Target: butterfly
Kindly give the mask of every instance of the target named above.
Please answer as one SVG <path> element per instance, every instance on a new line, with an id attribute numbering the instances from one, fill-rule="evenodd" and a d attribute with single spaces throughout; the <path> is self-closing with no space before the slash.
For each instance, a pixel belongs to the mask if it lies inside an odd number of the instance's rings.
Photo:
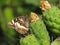
<path id="1" fill-rule="evenodd" d="M 13 19 L 9 22 L 8 23 L 9 27 L 10 26 L 14 29 L 19 33 L 24 35 L 24 34 L 28 33 L 29 29 L 29 23 L 28 16 L 20 16 L 18 17 L 17 17 Z"/>

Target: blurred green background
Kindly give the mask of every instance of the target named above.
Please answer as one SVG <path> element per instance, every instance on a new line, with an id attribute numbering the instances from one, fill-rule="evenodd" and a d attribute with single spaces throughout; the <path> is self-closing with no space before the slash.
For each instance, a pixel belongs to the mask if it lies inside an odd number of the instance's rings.
<path id="1" fill-rule="evenodd" d="M 40 0 L 0 0 L 0 45 L 21 45 L 19 43 L 19 39 L 21 35 L 16 32 L 15 30 L 8 26 L 8 22 L 10 21 L 15 17 L 22 15 L 28 15 L 31 11 L 36 12 L 36 13 L 41 14 L 40 5 Z M 54 5 L 58 7 L 59 9 L 60 7 L 60 0 L 48 0 L 51 5 L 53 6 Z"/>

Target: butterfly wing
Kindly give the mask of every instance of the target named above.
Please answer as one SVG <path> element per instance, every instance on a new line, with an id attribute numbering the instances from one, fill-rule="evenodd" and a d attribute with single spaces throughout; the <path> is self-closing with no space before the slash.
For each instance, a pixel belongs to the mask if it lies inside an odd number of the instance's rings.
<path id="1" fill-rule="evenodd" d="M 18 33 L 23 34 L 27 33 L 29 31 L 28 26 L 29 28 L 29 23 L 25 16 L 22 16 L 15 18 L 10 22 L 9 23 L 10 26 L 15 29 Z"/>

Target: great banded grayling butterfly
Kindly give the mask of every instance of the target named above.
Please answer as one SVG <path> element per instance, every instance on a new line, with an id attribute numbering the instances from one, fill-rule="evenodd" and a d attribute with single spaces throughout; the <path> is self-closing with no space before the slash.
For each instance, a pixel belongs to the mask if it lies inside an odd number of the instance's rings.
<path id="1" fill-rule="evenodd" d="M 29 31 L 29 21 L 28 16 L 19 16 L 19 17 L 12 19 L 9 23 L 8 21 L 8 25 L 15 29 L 17 32 L 24 35 L 25 34 Z"/>

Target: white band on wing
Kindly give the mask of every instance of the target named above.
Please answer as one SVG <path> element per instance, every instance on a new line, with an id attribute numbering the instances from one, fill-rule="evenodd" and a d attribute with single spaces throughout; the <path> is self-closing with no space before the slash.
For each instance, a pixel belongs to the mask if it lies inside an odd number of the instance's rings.
<path id="1" fill-rule="evenodd" d="M 28 31 L 28 28 L 25 27 L 21 25 L 17 22 L 16 21 L 15 26 L 16 28 L 20 28 L 24 29 Z"/>

